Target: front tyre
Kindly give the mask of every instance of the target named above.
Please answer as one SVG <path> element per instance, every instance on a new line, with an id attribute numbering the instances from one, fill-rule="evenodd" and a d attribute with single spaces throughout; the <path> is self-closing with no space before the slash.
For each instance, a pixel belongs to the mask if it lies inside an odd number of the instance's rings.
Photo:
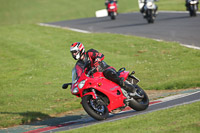
<path id="1" fill-rule="evenodd" d="M 190 5 L 190 11 L 189 9 L 190 15 L 191 17 L 196 16 L 196 9 L 197 9 L 196 5 Z"/>
<path id="2" fill-rule="evenodd" d="M 85 111 L 92 117 L 97 120 L 103 120 L 107 118 L 109 114 L 109 112 L 107 106 L 102 101 L 97 99 L 93 99 L 91 95 L 87 95 L 83 97 L 82 98 L 82 105 Z"/>
<path id="3" fill-rule="evenodd" d="M 147 109 L 149 105 L 149 99 L 145 91 L 137 85 L 134 87 L 136 88 L 136 92 L 143 97 L 133 97 L 131 101 L 129 102 L 129 106 L 133 109 L 137 111 L 141 111 Z"/>
<path id="4" fill-rule="evenodd" d="M 148 8 L 147 13 L 147 21 L 150 25 L 150 23 L 154 23 L 154 20 L 155 16 L 153 14 L 153 10 L 149 10 Z"/>
<path id="5" fill-rule="evenodd" d="M 111 15 L 110 16 L 112 20 L 115 20 L 116 19 L 115 12 L 111 12 Z"/>

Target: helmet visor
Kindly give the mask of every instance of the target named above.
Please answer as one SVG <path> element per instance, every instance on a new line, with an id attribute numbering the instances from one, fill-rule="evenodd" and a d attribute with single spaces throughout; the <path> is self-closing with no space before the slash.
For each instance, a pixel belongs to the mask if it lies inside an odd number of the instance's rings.
<path id="1" fill-rule="evenodd" d="M 80 57 L 79 52 L 80 54 L 80 52 L 76 50 L 72 50 L 74 51 L 71 51 L 72 57 L 76 60 L 78 60 Z"/>
<path id="2" fill-rule="evenodd" d="M 71 51 L 72 55 L 74 55 L 74 56 L 78 54 L 79 51 L 75 50 Z"/>

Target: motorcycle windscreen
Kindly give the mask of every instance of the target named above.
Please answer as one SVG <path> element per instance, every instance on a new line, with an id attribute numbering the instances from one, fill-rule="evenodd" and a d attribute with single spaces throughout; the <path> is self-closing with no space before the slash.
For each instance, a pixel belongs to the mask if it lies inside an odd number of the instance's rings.
<path id="1" fill-rule="evenodd" d="M 77 65 L 73 68 L 72 73 L 72 83 L 76 83 L 77 81 L 80 77 L 83 71 L 83 68 L 81 66 Z"/>

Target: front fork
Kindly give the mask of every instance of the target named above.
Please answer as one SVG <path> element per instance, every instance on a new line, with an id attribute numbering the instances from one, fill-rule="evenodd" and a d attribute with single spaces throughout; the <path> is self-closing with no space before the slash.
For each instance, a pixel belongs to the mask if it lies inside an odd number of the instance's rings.
<path id="1" fill-rule="evenodd" d="M 82 97 L 87 95 L 91 95 L 93 98 L 94 99 L 98 99 L 98 97 L 96 93 L 95 89 L 92 88 L 91 90 L 93 91 L 85 93 Z"/>

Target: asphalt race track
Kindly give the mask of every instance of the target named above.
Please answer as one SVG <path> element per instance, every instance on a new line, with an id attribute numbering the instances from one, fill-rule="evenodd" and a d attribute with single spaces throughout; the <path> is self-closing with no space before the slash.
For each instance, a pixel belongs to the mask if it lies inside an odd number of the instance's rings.
<path id="1" fill-rule="evenodd" d="M 195 102 L 200 101 L 200 91 L 197 91 L 197 92 L 181 97 L 165 101 L 158 101 L 158 103 L 155 103 L 150 106 L 149 107 L 149 108 L 143 111 L 136 111 L 132 110 L 128 111 L 118 114 L 112 115 L 107 119 L 103 121 L 98 121 L 91 118 L 85 119 L 86 120 L 81 120 L 74 122 L 69 122 L 64 124 L 59 127 L 55 128 L 56 129 L 45 131 L 41 131 L 44 133 L 55 132 L 69 130 L 86 126 L 91 125 L 102 123 L 109 122 L 121 119 L 123 119 L 131 117 L 138 115 L 147 113 L 168 108 L 180 105 L 187 104 Z M 35 131 L 37 131 L 36 129 Z"/>
<path id="2" fill-rule="evenodd" d="M 63 21 L 47 23 L 44 24 L 51 26 L 56 26 L 74 29 L 77 29 L 86 31 L 90 32 L 115 33 L 122 34 L 139 36 L 156 39 L 168 41 L 175 41 L 180 43 L 183 44 L 195 46 L 200 48 L 200 13 L 199 15 L 198 13 L 196 17 L 190 17 L 188 12 L 159 12 L 157 16 L 154 24 L 148 24 L 145 18 L 144 20 L 141 13 L 131 13 L 119 14 L 116 19 L 117 20 L 111 20 L 110 17 L 96 18 L 96 17 L 80 19 Z"/>

